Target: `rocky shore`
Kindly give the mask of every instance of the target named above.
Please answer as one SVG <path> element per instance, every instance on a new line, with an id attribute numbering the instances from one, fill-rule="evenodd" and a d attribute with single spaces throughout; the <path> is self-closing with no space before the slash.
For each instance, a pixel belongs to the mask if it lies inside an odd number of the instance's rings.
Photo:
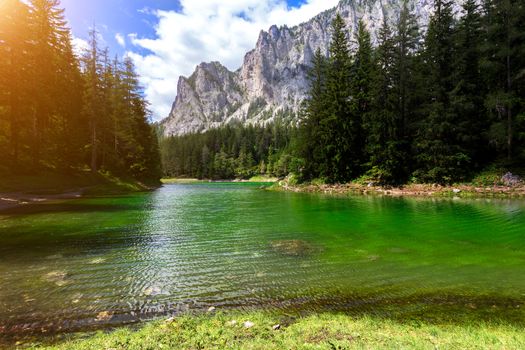
<path id="1" fill-rule="evenodd" d="M 490 197 L 513 198 L 525 198 L 525 183 L 521 182 L 515 184 L 484 186 L 477 186 L 473 184 L 460 184 L 452 186 L 448 186 L 436 184 L 410 184 L 399 187 L 389 187 L 381 186 L 370 183 L 365 185 L 356 183 L 336 184 L 291 184 L 286 180 L 281 180 L 273 188 L 273 189 L 295 192 L 334 194 L 349 194 L 380 195 L 397 197 L 404 196 L 429 197 Z"/>

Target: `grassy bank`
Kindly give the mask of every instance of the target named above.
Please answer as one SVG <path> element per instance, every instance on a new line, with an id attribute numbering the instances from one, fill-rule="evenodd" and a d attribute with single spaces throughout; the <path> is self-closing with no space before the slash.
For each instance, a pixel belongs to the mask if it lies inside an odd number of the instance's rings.
<path id="1" fill-rule="evenodd" d="M 113 194 L 149 190 L 151 186 L 130 178 L 121 178 L 103 173 L 93 173 L 89 171 L 76 171 L 66 174 L 48 172 L 32 175 L 22 175 L 0 174 L 0 193 L 21 193 L 30 194 L 51 195 L 72 192 L 81 192 L 86 195 Z"/>
<path id="2" fill-rule="evenodd" d="M 188 316 L 150 323 L 136 331 L 125 328 L 109 333 L 99 333 L 84 339 L 66 341 L 47 349 L 236 349 L 433 349 L 443 348 L 450 349 L 525 349 L 525 334 L 520 327 L 503 324 L 478 323 L 465 325 L 445 324 L 439 325 L 416 321 L 403 323 L 387 319 L 364 316 L 355 318 L 347 315 L 326 313 L 296 319 L 263 312 L 240 313 L 194 316 Z"/>

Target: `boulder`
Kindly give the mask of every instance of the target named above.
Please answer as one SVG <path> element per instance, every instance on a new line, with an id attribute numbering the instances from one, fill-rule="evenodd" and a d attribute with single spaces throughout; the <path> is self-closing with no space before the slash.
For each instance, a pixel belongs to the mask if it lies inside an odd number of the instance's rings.
<path id="1" fill-rule="evenodd" d="M 515 175 L 510 172 L 508 172 L 502 176 L 501 181 L 505 186 L 512 187 L 517 186 L 521 184 L 522 180 L 519 176 Z"/>

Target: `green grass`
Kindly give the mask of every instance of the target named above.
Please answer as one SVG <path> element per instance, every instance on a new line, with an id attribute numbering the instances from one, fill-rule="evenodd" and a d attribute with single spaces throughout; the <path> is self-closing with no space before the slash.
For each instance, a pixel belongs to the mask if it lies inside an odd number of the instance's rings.
<path id="1" fill-rule="evenodd" d="M 204 180 L 189 178 L 165 178 L 160 181 L 165 184 L 188 184 L 203 183 L 207 183 L 211 180 Z M 279 180 L 276 178 L 270 177 L 262 175 L 258 175 L 253 177 L 248 180 L 244 180 L 244 182 L 271 183 L 276 182 Z M 231 180 L 231 182 L 235 182 L 235 180 Z"/>
<path id="2" fill-rule="evenodd" d="M 125 328 L 109 333 L 100 332 L 85 339 L 70 340 L 47 348 L 50 349 L 175 349 L 342 349 L 525 349 L 525 334 L 520 327 L 505 324 L 475 323 L 462 325 L 450 324 L 437 325 L 418 321 L 412 321 L 404 323 L 388 319 L 365 316 L 356 317 L 340 314 L 325 313 L 296 319 L 266 312 L 252 312 L 250 313 L 220 313 L 215 315 L 185 316 L 176 319 L 152 322 L 137 330 Z M 250 328 L 243 326 L 246 321 L 253 322 L 254 326 Z M 282 325 L 279 330 L 271 329 L 276 323 Z"/>
<path id="3" fill-rule="evenodd" d="M 256 175 L 258 176 L 254 176 L 249 179 L 250 182 L 266 182 L 271 183 L 279 181 L 277 180 L 279 179 L 275 177 L 271 177 L 264 175 Z"/>
<path id="4" fill-rule="evenodd" d="M 160 181 L 164 184 L 190 184 L 206 182 L 208 181 L 190 178 L 164 178 Z"/>

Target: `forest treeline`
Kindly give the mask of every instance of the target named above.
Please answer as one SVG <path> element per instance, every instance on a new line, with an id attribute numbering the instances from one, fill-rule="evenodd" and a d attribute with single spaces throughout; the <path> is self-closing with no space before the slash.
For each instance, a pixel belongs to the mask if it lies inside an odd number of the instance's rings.
<path id="1" fill-rule="evenodd" d="M 359 21 L 353 38 L 349 38 L 343 19 L 338 15 L 332 23 L 332 37 L 328 55 L 317 50 L 310 73 L 310 89 L 296 128 L 275 126 L 259 127 L 229 127 L 200 134 L 172 137 L 162 141 L 165 175 L 190 176 L 215 178 L 246 177 L 248 172 L 283 176 L 288 170 L 304 181 L 319 179 L 329 182 L 345 182 L 363 177 L 382 184 L 401 184 L 409 181 L 448 183 L 467 180 L 474 174 L 496 162 L 506 167 L 518 167 L 525 162 L 525 3 L 517 0 L 466 0 L 459 14 L 454 13 L 454 2 L 445 0 L 435 0 L 433 13 L 424 35 L 408 5 L 404 3 L 398 18 L 392 23 L 383 22 L 375 43 L 363 22 Z M 269 142 L 263 137 L 273 127 L 284 131 L 286 143 Z M 226 162 L 228 171 L 222 171 Z"/>
<path id="2" fill-rule="evenodd" d="M 257 175 L 264 175 L 282 177 L 286 176 L 294 169 L 291 140 L 294 129 L 288 124 L 279 119 L 270 125 L 261 127 L 255 126 L 231 125 L 201 133 L 165 138 L 161 143 L 162 164 L 165 176 L 216 179 L 248 179 Z"/>
<path id="3" fill-rule="evenodd" d="M 64 16 L 59 0 L 0 1 L 0 151 L 0 170 L 10 173 L 37 173 L 43 170 L 66 172 L 90 168 L 93 172 L 108 171 L 116 175 L 131 176 L 140 180 L 158 180 L 161 174 L 159 148 L 156 133 L 148 121 L 148 106 L 142 94 L 131 58 L 110 57 L 108 49 L 99 48 L 99 36 L 94 28 L 90 34 L 89 48 L 77 56 L 72 45 L 72 35 Z"/>

